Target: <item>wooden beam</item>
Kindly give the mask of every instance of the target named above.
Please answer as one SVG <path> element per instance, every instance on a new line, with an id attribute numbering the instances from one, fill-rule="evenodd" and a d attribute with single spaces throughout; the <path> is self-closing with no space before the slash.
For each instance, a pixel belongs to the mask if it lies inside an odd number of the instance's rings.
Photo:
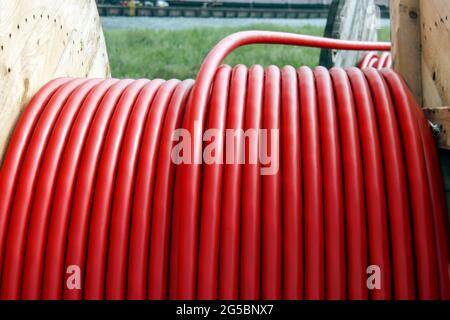
<path id="1" fill-rule="evenodd" d="M 325 30 L 324 36 L 339 39 L 366 41 L 377 41 L 378 31 L 378 25 L 379 11 L 374 0 L 360 0 L 356 1 L 334 0 L 330 7 L 327 23 Z M 329 68 L 335 66 L 345 68 L 355 66 L 367 52 L 338 50 L 321 49 L 320 64 Z"/>
<path id="2" fill-rule="evenodd" d="M 424 108 L 423 110 L 427 118 L 435 127 L 435 134 L 437 138 L 438 147 L 446 149 L 450 149 L 450 107 L 445 106 L 443 107 L 438 107 Z"/>
<path id="3" fill-rule="evenodd" d="M 421 31 L 422 53 L 422 59 L 421 63 L 422 69 L 423 105 L 429 107 L 445 106 L 450 105 L 450 1 L 446 0 L 421 0 L 420 4 L 421 8 Z"/>
<path id="4" fill-rule="evenodd" d="M 100 21 L 94 0 L 66 0 L 62 1 L 48 0 L 31 1 L 13 0 L 0 0 L 0 144 L 0 165 L 10 136 L 23 109 L 37 90 L 50 80 L 61 76 L 84 77 L 105 77 L 110 76 L 108 58 Z"/>
<path id="5" fill-rule="evenodd" d="M 394 65 L 394 69 L 402 75 L 410 89 L 416 98 L 418 102 L 421 106 L 423 101 L 422 94 L 421 42 L 420 29 L 420 0 L 391 0 L 390 8 L 391 14 L 391 28 L 392 54 Z"/>

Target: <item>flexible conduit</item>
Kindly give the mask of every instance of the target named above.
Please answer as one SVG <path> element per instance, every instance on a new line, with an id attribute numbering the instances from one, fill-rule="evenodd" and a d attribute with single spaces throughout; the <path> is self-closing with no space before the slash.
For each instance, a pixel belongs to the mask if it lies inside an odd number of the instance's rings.
<path id="1" fill-rule="evenodd" d="M 382 52 L 381 56 L 374 52 L 370 52 L 363 56 L 363 57 L 359 63 L 358 62 L 358 67 L 362 69 L 369 68 L 367 67 L 372 67 L 377 69 L 380 70 L 384 68 L 391 68 L 392 66 L 392 57 L 390 53 L 388 52 Z"/>
<path id="2" fill-rule="evenodd" d="M 257 43 L 268 43 L 354 50 L 390 50 L 390 44 L 342 41 L 290 34 L 258 31 L 237 33 L 222 40 L 205 59 L 196 82 L 175 80 L 57 79 L 44 86 L 29 103 L 16 127 L 0 172 L 0 273 L 1 299 L 380 299 L 450 299 L 448 221 L 442 181 L 436 149 L 427 121 L 400 77 L 390 69 L 375 70 L 390 66 L 390 56 L 369 54 L 360 64 L 361 68 L 340 69 L 277 67 L 219 66 L 227 54 L 239 46 Z M 260 175 L 263 163 L 202 163 L 202 153 L 214 143 L 217 158 L 227 157 L 226 129 L 279 129 L 280 141 L 269 153 L 279 153 L 279 170 L 271 175 Z M 172 159 L 175 144 L 173 134 L 178 127 L 192 132 L 192 164 L 175 164 Z M 367 267 L 376 265 L 381 269 L 380 289 L 369 290 Z M 245 160 L 260 154 L 260 145 L 239 140 L 237 150 L 245 150 Z M 81 289 L 69 286 L 74 268 L 79 268 Z M 206 129 L 216 129 L 220 133 L 215 141 L 201 136 Z"/>

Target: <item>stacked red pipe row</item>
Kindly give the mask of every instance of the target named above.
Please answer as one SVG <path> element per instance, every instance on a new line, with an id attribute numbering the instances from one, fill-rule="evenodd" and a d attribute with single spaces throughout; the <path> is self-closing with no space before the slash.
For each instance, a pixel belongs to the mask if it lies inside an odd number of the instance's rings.
<path id="1" fill-rule="evenodd" d="M 362 59 L 359 63 L 358 66 L 359 68 L 363 69 L 371 67 L 375 68 L 378 70 L 380 70 L 384 68 L 391 68 L 392 66 L 392 57 L 390 53 L 388 52 L 384 52 L 380 55 L 374 52 L 368 52 Z"/>
<path id="2" fill-rule="evenodd" d="M 446 299 L 450 298 L 448 225 L 445 198 L 436 149 L 427 121 L 400 77 L 390 69 L 340 69 L 277 67 L 217 66 L 234 47 L 255 43 L 273 43 L 364 50 L 389 50 L 389 44 L 359 43 L 272 32 L 242 32 L 226 38 L 214 48 L 203 64 L 196 82 L 175 80 L 57 79 L 43 87 L 25 109 L 13 135 L 0 172 L 0 282 L 2 299 L 372 299 Z M 280 129 L 280 170 L 274 175 L 261 176 L 259 164 L 174 164 L 171 159 L 173 130 L 182 127 L 193 132 L 194 121 L 200 121 L 201 129 L 216 128 L 223 134 L 225 129 Z M 381 288 L 369 291 L 367 268 L 371 265 L 380 266 Z M 81 269 L 81 289 L 74 289 L 66 284 L 72 265 Z M 196 158 L 203 151 L 201 136 L 193 141 Z M 258 153 L 258 147 L 247 146 L 248 155 Z M 226 150 L 222 138 L 217 152 L 224 154 Z"/>

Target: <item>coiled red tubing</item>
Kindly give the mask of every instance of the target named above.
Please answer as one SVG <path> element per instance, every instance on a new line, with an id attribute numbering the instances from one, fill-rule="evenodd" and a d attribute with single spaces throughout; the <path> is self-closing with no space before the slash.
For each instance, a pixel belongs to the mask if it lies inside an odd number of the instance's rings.
<path id="1" fill-rule="evenodd" d="M 270 300 L 329 299 L 450 299 L 448 215 L 437 153 L 428 123 L 400 76 L 390 69 L 392 62 L 389 54 L 367 53 L 357 68 L 341 69 L 278 67 L 220 65 L 228 53 L 241 45 L 267 43 L 353 50 L 390 50 L 389 43 L 352 42 L 273 32 L 251 31 L 237 33 L 222 40 L 207 56 L 196 80 L 178 80 L 56 79 L 47 84 L 34 96 L 17 124 L 0 171 L 0 299 L 226 299 Z M 279 144 L 268 152 L 279 157 L 279 170 L 271 175 L 261 175 L 262 163 L 203 163 L 202 152 L 214 143 L 216 156 L 226 159 L 226 129 L 277 129 L 280 135 Z M 194 136 L 191 142 L 193 163 L 173 163 L 174 131 L 184 127 Z M 367 267 L 377 265 L 381 271 L 380 289 L 370 290 L 367 285 Z M 261 146 L 242 140 L 238 145 L 246 160 L 259 154 Z M 81 289 L 67 287 L 70 274 L 66 268 L 76 265 L 81 270 Z M 217 140 L 201 138 L 205 129 L 216 129 L 219 133 Z"/>

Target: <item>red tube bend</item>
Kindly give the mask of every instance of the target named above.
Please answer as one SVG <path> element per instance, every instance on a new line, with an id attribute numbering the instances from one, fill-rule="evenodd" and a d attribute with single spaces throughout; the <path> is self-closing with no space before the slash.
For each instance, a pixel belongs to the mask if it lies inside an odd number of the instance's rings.
<path id="1" fill-rule="evenodd" d="M 381 72 L 387 83 L 395 102 L 397 115 L 399 119 L 403 119 L 399 123 L 404 149 L 409 158 L 406 164 L 408 175 L 409 186 L 411 197 L 413 223 L 417 278 L 418 286 L 418 295 L 420 299 L 435 299 L 439 297 L 438 284 L 437 275 L 438 277 L 436 254 L 433 237 L 433 232 L 432 216 L 426 213 L 431 210 L 431 203 L 430 194 L 428 188 L 428 183 L 425 160 L 423 156 L 421 139 L 417 121 L 414 115 L 414 111 L 410 104 L 402 83 L 398 75 L 392 70 L 384 68 Z"/>
<path id="2" fill-rule="evenodd" d="M 45 268 L 44 273 L 42 298 L 54 300 L 62 298 L 62 284 L 64 271 L 64 261 L 67 238 L 67 233 L 76 178 L 80 161 L 80 156 L 91 124 L 102 98 L 112 85 L 119 80 L 111 79 L 103 81 L 95 87 L 85 99 L 73 125 L 61 163 L 56 184 L 54 199 L 51 210 L 56 213 L 51 215 L 48 230 L 47 246 L 45 256 Z"/>
<path id="3" fill-rule="evenodd" d="M 82 299 L 84 294 L 85 264 L 91 206 L 99 161 L 110 119 L 116 105 L 125 89 L 131 84 L 132 80 L 121 80 L 112 86 L 105 95 L 97 111 L 90 129 L 81 157 L 80 163 L 72 205 L 72 212 L 70 218 L 64 271 L 73 265 L 81 270 L 81 289 L 71 289 L 64 285 L 64 299 Z M 68 274 L 65 274 L 64 284 L 68 279 Z"/>
<path id="4" fill-rule="evenodd" d="M 150 111 L 147 116 L 146 125 L 142 141 L 142 146 L 139 156 L 135 185 L 133 204 L 131 215 L 131 222 L 129 240 L 128 268 L 127 273 L 127 299 L 146 299 L 149 283 L 147 283 L 148 275 L 148 259 L 152 212 L 152 206 L 155 178 L 157 167 L 157 158 L 160 146 L 160 138 L 163 127 L 168 105 L 177 85 L 179 84 L 179 80 L 169 80 L 161 86 L 154 100 Z"/>
<path id="5" fill-rule="evenodd" d="M 158 158 L 158 173 L 156 177 L 151 230 L 151 235 L 149 263 L 149 273 L 148 280 L 149 284 L 148 299 L 154 300 L 168 299 L 169 259 L 170 251 L 172 216 L 173 182 L 174 184 L 175 165 L 172 159 L 172 154 L 175 144 L 173 137 L 175 130 L 181 127 L 182 120 L 187 102 L 189 96 L 194 82 L 193 80 L 185 80 L 179 85 L 174 93 L 168 109 L 161 138 L 160 148 Z"/>
<path id="6" fill-rule="evenodd" d="M 8 231 L 2 278 L 1 299 L 18 299 L 20 296 L 25 247 L 26 246 L 27 228 L 30 217 L 29 212 L 31 208 L 36 182 L 40 169 L 44 152 L 56 120 L 67 99 L 74 90 L 82 83 L 83 79 L 76 79 L 66 83 L 53 95 L 47 106 L 39 119 L 25 156 L 18 181 L 14 204 L 11 210 L 10 227 Z"/>
<path id="7" fill-rule="evenodd" d="M 127 265 L 130 215 L 133 197 L 134 185 L 138 157 L 141 146 L 142 137 L 145 125 L 145 121 L 150 109 L 155 95 L 162 83 L 162 80 L 155 80 L 145 84 L 137 97 L 127 125 L 119 162 L 112 207 L 111 218 L 111 225 L 109 235 L 108 258 L 106 280 L 106 299 L 112 300 L 125 299 Z"/>
<path id="8" fill-rule="evenodd" d="M 412 249 L 412 242 L 410 214 L 410 208 L 409 203 L 405 169 L 406 165 L 402 149 L 402 143 L 400 139 L 398 124 L 391 96 L 386 84 L 379 72 L 374 69 L 367 69 L 363 71 L 365 75 L 372 94 L 374 110 L 377 116 L 379 128 L 383 159 L 383 165 L 385 174 L 387 201 L 387 213 L 389 217 L 390 241 L 392 264 L 392 281 L 393 285 L 394 299 L 402 300 L 415 298 L 414 263 Z"/>
<path id="9" fill-rule="evenodd" d="M 343 158 L 345 207 L 347 240 L 347 264 L 348 286 L 348 298 L 360 300 L 368 298 L 368 288 L 366 284 L 367 276 L 366 271 L 367 265 L 367 252 L 366 217 L 364 195 L 364 189 L 363 172 L 361 155 L 358 123 L 353 98 L 354 97 L 347 74 L 341 69 L 334 68 L 329 71 L 333 81 L 334 89 L 337 93 L 337 106 L 341 137 L 342 153 Z"/>
<path id="10" fill-rule="evenodd" d="M 91 91 L 94 86 L 99 84 L 101 80 L 88 80 L 78 87 L 70 96 L 66 102 L 56 122 L 47 146 L 47 150 L 43 158 L 39 176 L 37 180 L 36 187 L 29 225 L 25 256 L 22 291 L 22 299 L 39 299 L 41 295 L 41 289 L 44 264 L 44 254 L 47 235 L 48 223 L 51 212 L 51 206 L 61 159 L 73 122 L 78 113 L 86 95 Z"/>
<path id="11" fill-rule="evenodd" d="M 23 113 L 17 124 L 13 134 L 10 140 L 8 151 L 5 155 L 0 172 L 0 278 L 1 280 L 3 265 L 3 260 L 10 217 L 10 211 L 17 183 L 19 172 L 25 153 L 25 148 L 27 148 L 35 126 L 42 112 L 55 92 L 64 84 L 68 82 L 69 78 L 60 78 L 50 82 L 40 89 L 32 99 Z"/>
<path id="12" fill-rule="evenodd" d="M 371 298 L 377 300 L 386 300 L 391 299 L 391 275 L 388 224 L 386 213 L 386 207 L 384 173 L 381 158 L 381 150 L 378 132 L 379 132 L 371 97 L 366 80 L 360 69 L 350 67 L 347 71 L 355 98 L 355 107 L 357 111 L 357 115 L 359 127 L 359 135 L 361 139 L 361 147 L 363 158 L 367 220 L 367 225 L 369 256 L 369 265 L 378 267 L 381 273 L 380 288 L 376 290 L 371 290 Z"/>
<path id="13" fill-rule="evenodd" d="M 324 254 L 323 201 L 322 162 L 319 120 L 317 101 L 313 72 L 308 67 L 301 67 L 298 71 L 300 98 L 300 111 L 302 155 L 303 154 L 302 165 L 304 184 L 303 197 L 304 207 L 304 245 L 305 249 L 304 253 L 305 265 L 305 299 L 312 300 L 319 300 L 324 299 L 325 295 L 324 268 Z"/>
<path id="14" fill-rule="evenodd" d="M 300 119 L 298 84 L 296 71 L 292 66 L 287 66 L 282 69 L 281 80 L 281 145 L 282 175 L 283 237 L 283 299 L 290 300 L 298 300 L 303 298 L 303 241 L 302 184 L 301 161 L 297 160 L 302 158 L 301 150 Z"/>
<path id="15" fill-rule="evenodd" d="M 227 188 L 227 177 L 222 185 L 222 180 L 224 166 L 223 164 L 225 152 L 224 142 L 227 113 L 228 98 L 230 95 L 230 114 L 233 114 L 232 106 L 234 101 L 240 102 L 245 92 L 246 67 L 235 67 L 231 78 L 231 67 L 222 65 L 217 71 L 211 96 L 209 117 L 207 127 L 216 131 L 204 137 L 209 143 L 205 142 L 204 156 L 204 169 L 202 187 L 203 187 L 200 229 L 200 238 L 198 264 L 198 270 L 197 299 L 217 300 L 218 287 L 219 251 L 220 230 L 221 224 L 219 219 L 236 215 L 236 207 L 239 208 L 239 202 L 235 205 L 223 210 L 224 216 L 221 216 L 222 194 L 231 196 L 231 201 L 224 201 L 224 205 L 230 205 L 230 202 L 236 202 L 236 198 L 240 200 L 240 188 Z M 239 230 L 239 223 L 232 227 Z M 230 77 L 232 85 L 230 89 Z M 237 197 L 232 197 L 236 193 Z"/>
<path id="16" fill-rule="evenodd" d="M 325 259 L 326 263 L 325 270 L 326 298 L 330 300 L 346 299 L 345 237 L 344 230 L 345 230 L 344 203 L 342 171 L 341 154 L 341 150 L 339 138 L 339 128 L 337 118 L 337 112 L 335 102 L 335 95 L 329 71 L 322 67 L 317 67 L 314 71 L 316 85 L 316 89 L 318 93 L 318 104 L 321 138 L 322 153 L 323 181 L 324 224 L 325 242 Z"/>

